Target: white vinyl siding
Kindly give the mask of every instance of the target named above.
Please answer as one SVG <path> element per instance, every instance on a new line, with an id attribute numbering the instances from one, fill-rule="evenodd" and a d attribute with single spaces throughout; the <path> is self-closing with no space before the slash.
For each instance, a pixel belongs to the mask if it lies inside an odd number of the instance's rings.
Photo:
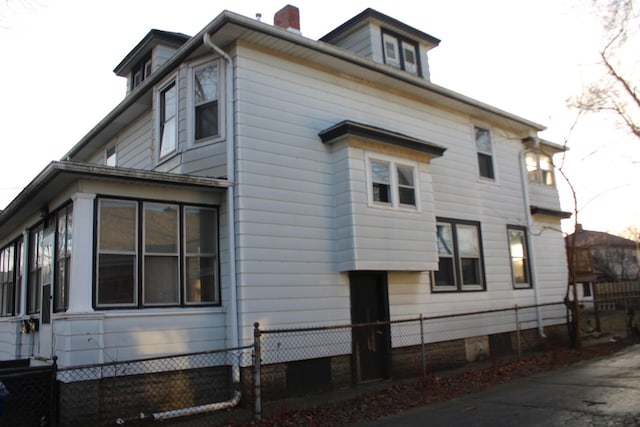
<path id="1" fill-rule="evenodd" d="M 519 140 L 501 129 L 492 134 L 493 160 L 502 177 L 499 188 L 479 181 L 472 121 L 469 117 L 440 109 L 406 96 L 338 77 L 272 56 L 246 46 L 240 46 L 236 60 L 238 185 L 237 189 L 239 281 L 242 285 L 243 326 L 250 327 L 250 319 L 260 318 L 270 325 L 299 325 L 350 321 L 347 276 L 342 271 L 369 269 L 397 271 L 389 274 L 389 301 L 405 301 L 397 307 L 391 306 L 391 316 L 412 313 L 431 312 L 439 303 L 460 304 L 458 311 L 534 303 L 532 291 L 523 290 L 514 301 L 508 246 L 505 237 L 506 223 L 525 223 L 518 154 L 522 150 Z M 372 210 L 368 205 L 365 151 L 366 142 L 339 142 L 326 146 L 319 141 L 317 133 L 347 118 L 355 117 L 377 126 L 429 141 L 447 148 L 443 157 L 419 162 L 416 173 L 421 210 L 411 214 L 381 209 Z M 435 215 L 478 222 L 482 227 L 486 292 L 467 294 L 433 294 L 427 299 L 420 297 L 430 289 L 430 274 L 421 271 L 437 269 Z M 549 243 L 563 247 L 562 236 L 558 233 L 545 237 Z M 385 154 L 405 158 L 400 148 L 384 148 Z M 552 267 L 563 278 L 562 260 Z"/>

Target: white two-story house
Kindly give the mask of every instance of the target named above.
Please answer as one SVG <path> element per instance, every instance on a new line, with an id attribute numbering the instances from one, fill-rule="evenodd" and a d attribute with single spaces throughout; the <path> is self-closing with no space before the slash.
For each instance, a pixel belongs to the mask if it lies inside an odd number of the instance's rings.
<path id="1" fill-rule="evenodd" d="M 564 297 L 568 273 L 559 221 L 567 215 L 560 207 L 551 158 L 563 148 L 537 137 L 545 127 L 430 82 L 429 53 L 440 40 L 369 8 L 316 41 L 300 33 L 297 7 L 287 6 L 276 14 L 275 26 L 224 10 L 195 36 L 152 30 L 114 69 L 129 82 L 126 97 L 59 161 L 52 162 L 0 213 L 0 359 L 48 360 L 56 356 L 60 367 L 229 347 L 251 342 L 254 321 L 267 328 L 354 323 L 556 302 Z M 428 333 L 432 342 L 512 331 L 514 324 L 498 321 L 445 325 Z M 541 334 L 554 321 L 533 319 Z M 388 351 L 397 344 L 385 338 L 378 343 Z"/>

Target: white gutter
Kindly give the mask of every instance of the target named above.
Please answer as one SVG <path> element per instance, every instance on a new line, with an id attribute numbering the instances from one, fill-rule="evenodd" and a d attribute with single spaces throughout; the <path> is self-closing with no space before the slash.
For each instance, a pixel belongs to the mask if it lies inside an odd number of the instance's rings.
<path id="1" fill-rule="evenodd" d="M 204 32 L 203 37 L 204 45 L 210 48 L 226 60 L 228 70 L 225 72 L 227 93 L 226 98 L 226 113 L 227 167 L 227 180 L 229 184 L 227 191 L 227 212 L 229 252 L 230 304 L 231 347 L 239 348 L 239 328 L 235 248 L 236 244 L 235 233 L 235 205 L 234 201 L 235 195 L 234 187 L 235 175 L 235 136 L 233 102 L 233 60 L 229 55 L 212 42 L 209 32 Z M 240 364 L 238 355 L 235 350 L 232 359 L 232 378 L 235 389 L 233 397 L 229 400 L 151 414 L 154 420 L 162 420 L 203 413 L 216 411 L 233 407 L 239 403 L 242 396 L 240 389 Z"/>
<path id="2" fill-rule="evenodd" d="M 530 203 L 528 183 L 528 177 L 525 158 L 526 154 L 530 152 L 536 152 L 539 148 L 539 139 L 535 137 L 534 148 L 526 148 L 520 151 L 519 155 L 521 175 L 521 180 L 524 205 L 524 212 L 526 220 L 526 226 L 527 240 L 529 243 L 529 255 L 530 279 L 533 286 L 536 309 L 537 325 L 540 338 L 546 338 L 544 331 L 542 314 L 540 306 L 540 298 L 539 285 L 537 281 L 537 273 L 536 262 L 535 245 L 532 236 L 533 221 L 530 209 Z"/>

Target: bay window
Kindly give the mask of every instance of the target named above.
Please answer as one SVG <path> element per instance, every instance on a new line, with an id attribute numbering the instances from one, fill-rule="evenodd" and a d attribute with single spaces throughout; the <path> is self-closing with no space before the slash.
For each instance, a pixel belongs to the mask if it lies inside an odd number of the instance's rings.
<path id="1" fill-rule="evenodd" d="M 196 141 L 216 136 L 219 134 L 218 105 L 218 85 L 219 77 L 218 62 L 210 62 L 194 69 L 193 76 L 194 118 L 194 137 Z"/>
<path id="2" fill-rule="evenodd" d="M 368 158 L 369 194 L 369 198 L 370 204 L 398 208 L 398 207 L 417 208 L 417 203 L 416 175 L 417 166 L 400 163 L 395 160 L 384 160 L 376 158 Z"/>
<path id="3" fill-rule="evenodd" d="M 177 87 L 174 81 L 160 91 L 160 106 L 159 157 L 162 158 L 176 150 L 177 134 Z"/>
<path id="4" fill-rule="evenodd" d="M 528 152 L 525 156 L 525 160 L 529 182 L 535 182 L 543 185 L 550 186 L 556 185 L 555 184 L 553 169 L 552 157 L 544 153 Z"/>

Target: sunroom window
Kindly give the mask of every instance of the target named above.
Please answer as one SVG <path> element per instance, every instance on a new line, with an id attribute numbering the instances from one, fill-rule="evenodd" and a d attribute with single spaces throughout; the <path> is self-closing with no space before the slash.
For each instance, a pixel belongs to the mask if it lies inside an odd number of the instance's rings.
<path id="1" fill-rule="evenodd" d="M 195 206 L 158 202 L 101 198 L 98 202 L 97 238 L 96 307 L 140 307 L 219 304 L 218 284 L 217 227 L 217 209 L 213 207 Z"/>

